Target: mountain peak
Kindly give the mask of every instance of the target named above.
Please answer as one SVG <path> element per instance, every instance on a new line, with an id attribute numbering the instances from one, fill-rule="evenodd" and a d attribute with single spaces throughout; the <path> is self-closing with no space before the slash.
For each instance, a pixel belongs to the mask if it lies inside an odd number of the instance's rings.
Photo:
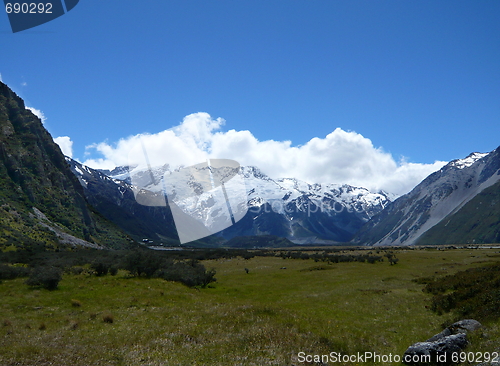
<path id="1" fill-rule="evenodd" d="M 470 154 L 465 158 L 461 159 L 456 159 L 450 162 L 448 165 L 460 169 L 462 169 L 470 166 L 480 159 L 481 159 L 488 155 L 490 153 L 486 153 L 474 152 Z"/>
<path id="2" fill-rule="evenodd" d="M 489 153 L 471 153 L 466 158 L 454 160 L 439 171 L 432 174 L 425 179 L 410 192 L 394 201 L 380 214 L 376 216 L 358 232 L 354 241 L 358 243 L 380 245 L 398 245 L 429 244 L 429 237 L 422 239 L 426 233 L 445 219 L 446 223 L 469 202 L 482 192 L 500 181 L 500 158 L 499 149 Z M 439 226 L 442 233 L 447 230 L 445 226 Z"/>

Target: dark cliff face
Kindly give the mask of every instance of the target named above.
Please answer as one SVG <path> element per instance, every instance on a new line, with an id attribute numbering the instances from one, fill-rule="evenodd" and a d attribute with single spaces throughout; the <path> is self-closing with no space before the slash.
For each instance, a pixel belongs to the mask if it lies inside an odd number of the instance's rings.
<path id="1" fill-rule="evenodd" d="M 32 241 L 43 245 L 58 243 L 53 233 L 40 227 L 33 213 L 35 207 L 65 232 L 88 241 L 104 244 L 108 240 L 103 236 L 104 232 L 113 233 L 112 237 L 116 240 L 123 236 L 92 212 L 89 208 L 78 180 L 72 173 L 61 151 L 41 122 L 32 112 L 26 109 L 23 100 L 4 84 L 0 82 L 0 221 L 1 229 L 0 236 L 5 244 L 23 245 Z"/>

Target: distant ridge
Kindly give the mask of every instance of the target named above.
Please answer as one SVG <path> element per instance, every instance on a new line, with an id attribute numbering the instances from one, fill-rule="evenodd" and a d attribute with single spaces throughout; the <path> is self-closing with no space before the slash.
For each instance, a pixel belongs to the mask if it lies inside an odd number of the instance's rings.
<path id="1" fill-rule="evenodd" d="M 137 204 L 131 185 L 125 181 L 108 177 L 101 171 L 90 168 L 70 158 L 66 157 L 72 171 L 82 186 L 86 197 L 90 204 L 105 217 L 121 228 L 137 241 L 147 239 L 157 244 L 161 242 L 168 244 L 180 244 L 174 224 L 172 214 L 169 207 L 150 207 Z M 126 168 L 113 171 L 117 173 L 129 172 Z"/>
<path id="2" fill-rule="evenodd" d="M 304 244 L 348 242 L 362 225 L 379 212 L 390 202 L 390 195 L 384 192 L 373 193 L 364 188 L 338 184 L 311 184 L 292 178 L 272 179 L 254 166 L 243 166 L 239 173 L 246 185 L 249 210 L 242 220 L 215 235 L 228 240 L 240 236 L 271 235 L 284 237 L 296 243 Z M 118 167 L 112 170 L 100 170 L 115 181 L 129 184 L 133 181 L 129 175 L 140 177 L 145 175 L 144 170 L 125 167 Z M 199 217 L 206 217 L 214 222 L 223 218 L 227 212 L 216 204 L 208 202 L 199 206 Z M 171 168 L 167 164 L 160 167 L 154 167 L 151 172 L 158 183 L 165 173 Z M 162 187 L 157 185 L 146 188 L 156 192 Z M 176 190 L 181 191 L 184 187 L 179 186 Z M 211 222 L 207 221 L 205 225 L 209 226 Z"/>
<path id="3" fill-rule="evenodd" d="M 500 241 L 500 211 L 499 207 L 500 187 L 500 147 L 489 153 L 473 153 L 463 159 L 454 160 L 425 179 L 410 192 L 391 203 L 379 214 L 375 216 L 357 233 L 352 242 L 363 245 L 388 245 L 494 243 Z"/>

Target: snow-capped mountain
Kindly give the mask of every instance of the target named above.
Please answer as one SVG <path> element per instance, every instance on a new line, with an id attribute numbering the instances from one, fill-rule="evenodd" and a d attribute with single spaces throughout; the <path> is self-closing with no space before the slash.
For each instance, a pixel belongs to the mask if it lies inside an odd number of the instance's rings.
<path id="1" fill-rule="evenodd" d="M 410 192 L 394 201 L 382 212 L 365 225 L 355 237 L 352 243 L 367 245 L 399 245 L 428 244 L 423 239 L 428 231 L 443 221 L 449 221 L 456 215 L 472 200 L 484 191 L 500 182 L 500 147 L 490 153 L 473 153 L 465 158 L 452 161 L 438 171 L 430 175 Z M 463 234 L 468 230 L 463 222 L 461 228 L 457 227 Z M 478 223 L 469 223 L 477 226 Z"/>
<path id="2" fill-rule="evenodd" d="M 490 153 L 473 153 L 463 159 L 454 160 L 425 179 L 409 193 L 393 201 L 391 196 L 385 192 L 374 193 L 362 188 L 336 184 L 310 184 L 293 178 L 273 179 L 254 167 L 240 167 L 238 175 L 245 183 L 244 198 L 248 211 L 239 221 L 216 234 L 227 239 L 244 235 L 275 235 L 288 238 L 297 243 L 320 243 L 347 242 L 352 239 L 352 244 L 371 245 L 397 245 L 488 242 L 500 241 L 500 148 Z M 108 213 L 108 218 L 118 215 L 133 216 L 125 227 L 131 229 L 138 225 L 142 237 L 176 237 L 176 230 L 166 196 L 171 198 L 188 197 L 174 202 L 185 211 L 191 204 L 190 213 L 197 223 L 202 222 L 205 227 L 216 228 L 217 223 L 228 220 L 228 212 L 225 200 L 214 200 L 210 194 L 194 200 L 188 199 L 192 192 L 204 191 L 202 185 L 193 175 L 187 174 L 176 180 L 169 179 L 173 172 L 168 165 L 150 169 L 120 167 L 110 171 L 97 171 L 70 161 L 73 171 L 79 178 L 91 203 L 99 206 L 99 211 Z M 163 202 L 164 207 L 150 207 L 138 204 L 134 196 L 141 187 L 145 191 L 154 191 L 155 202 Z M 228 185 L 229 196 L 236 194 Z M 125 214 L 119 212 L 125 208 Z"/>
<path id="3" fill-rule="evenodd" d="M 147 238 L 157 242 L 161 241 L 166 242 L 173 241 L 177 241 L 177 236 L 174 225 L 172 215 L 168 207 L 150 207 L 139 204 L 135 198 L 134 191 L 135 187 L 125 181 L 110 177 L 99 171 L 86 166 L 66 156 L 66 161 L 69 163 L 71 170 L 76 176 L 84 189 L 84 192 L 88 202 L 105 217 L 114 223 L 138 241 Z"/>
<path id="4" fill-rule="evenodd" d="M 484 153 L 474 152 L 470 154 L 465 158 L 463 159 L 457 159 L 450 162 L 449 165 L 457 168 L 462 169 L 470 166 L 476 162 L 478 160 L 484 157 L 490 153 Z"/>
<path id="5" fill-rule="evenodd" d="M 292 178 L 286 178 L 274 180 L 264 174 L 257 167 L 242 167 L 241 172 L 247 186 L 249 211 L 243 220 L 222 232 L 226 236 L 236 236 L 235 231 L 239 231 L 237 235 L 271 234 L 283 236 L 297 243 L 320 242 L 327 240 L 339 242 L 346 242 L 374 215 L 382 210 L 390 202 L 388 194 L 383 192 L 377 193 L 372 193 L 366 189 L 347 185 L 333 184 L 311 184 Z"/>
<path id="6" fill-rule="evenodd" d="M 233 225 L 223 230 L 218 234 L 228 239 L 241 235 L 253 235 L 266 234 L 284 236 L 296 242 L 317 242 L 323 240 L 342 242 L 349 241 L 359 228 L 373 216 L 382 210 L 390 202 L 389 195 L 383 192 L 373 193 L 363 188 L 334 184 L 310 184 L 293 178 L 273 179 L 263 173 L 256 166 L 241 167 L 238 174 L 246 186 L 246 202 L 249 210 L 244 217 Z M 193 176 L 187 175 L 181 180 L 172 181 L 169 177 L 172 172 L 168 165 L 150 169 L 126 168 L 122 167 L 109 171 L 101 171 L 113 179 L 120 179 L 152 191 L 159 192 L 166 189 L 169 193 L 169 199 L 178 196 L 190 197 L 186 190 L 196 190 L 196 181 Z M 192 200 L 176 200 L 175 203 L 187 213 L 189 205 L 196 208 L 190 208 L 190 215 L 196 218 L 210 228 L 227 219 L 227 211 L 224 200 L 214 200 L 212 196 L 200 197 L 194 207 Z M 230 197 L 236 195 L 229 186 L 227 193 Z"/>

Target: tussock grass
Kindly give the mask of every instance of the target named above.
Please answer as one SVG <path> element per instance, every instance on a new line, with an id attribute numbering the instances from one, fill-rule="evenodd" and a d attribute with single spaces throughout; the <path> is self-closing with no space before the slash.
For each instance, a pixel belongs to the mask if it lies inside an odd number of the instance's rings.
<path id="1" fill-rule="evenodd" d="M 71 305 L 74 307 L 81 307 L 82 305 L 81 301 L 74 299 L 71 300 Z"/>
<path id="2" fill-rule="evenodd" d="M 10 320 L 6 319 L 5 318 L 2 322 L 2 324 L 4 327 L 8 327 L 12 326 L 12 322 Z"/>
<path id="3" fill-rule="evenodd" d="M 0 365 L 127 365 L 304 365 L 297 362 L 297 354 L 302 351 L 311 354 L 326 354 L 333 351 L 348 354 L 369 351 L 385 354 L 402 354 L 409 345 L 428 338 L 441 330 L 449 315 L 438 315 L 427 308 L 431 302 L 431 295 L 423 292 L 425 284 L 412 281 L 416 278 L 437 276 L 436 272 L 446 274 L 483 264 L 478 262 L 493 260 L 488 256 L 497 252 L 489 250 L 395 250 L 400 262 L 392 266 L 386 261 L 372 264 L 356 262 L 325 264 L 330 270 L 310 270 L 319 265 L 311 259 L 283 259 L 279 257 L 255 257 L 249 260 L 229 259 L 205 261 L 204 266 L 217 269 L 217 282 L 204 289 L 189 288 L 180 284 L 159 279 L 131 278 L 122 270 L 115 276 L 91 276 L 87 274 L 65 274 L 57 290 L 29 289 L 21 279 L 5 280 L 0 286 L 0 314 L 14 325 L 0 328 Z M 490 324 L 489 338 L 500 335 L 500 326 Z M 68 306 L 75 298 L 86 306 L 77 307 Z M 105 316 L 112 316 L 113 324 L 105 323 Z"/>
<path id="4" fill-rule="evenodd" d="M 103 316 L 103 322 L 106 323 L 110 323 L 110 324 L 114 322 L 114 318 L 112 314 L 107 314 Z"/>

